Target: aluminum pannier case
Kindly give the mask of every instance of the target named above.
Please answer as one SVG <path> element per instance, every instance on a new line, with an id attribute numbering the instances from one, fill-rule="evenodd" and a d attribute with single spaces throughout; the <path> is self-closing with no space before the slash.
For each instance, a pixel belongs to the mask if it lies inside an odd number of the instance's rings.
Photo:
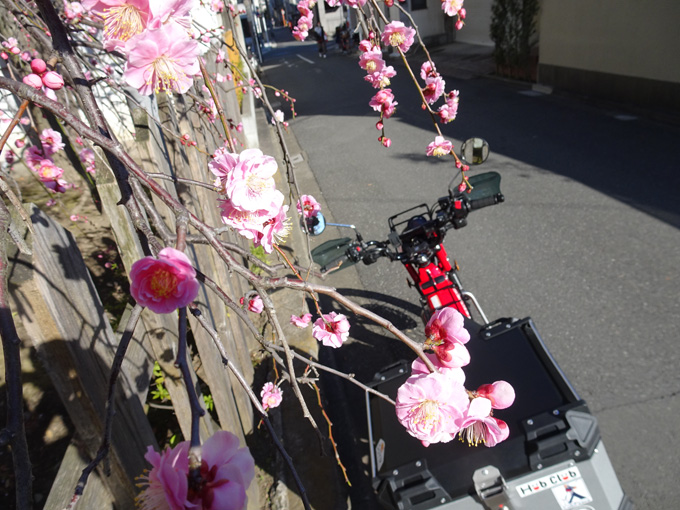
<path id="1" fill-rule="evenodd" d="M 470 321 L 465 324 L 472 337 L 466 345 L 471 355 L 471 362 L 465 369 L 467 389 L 502 379 L 512 384 L 516 392 L 516 400 L 510 408 L 494 411 L 494 416 L 507 422 L 510 428 L 509 438 L 491 449 L 483 445 L 472 447 L 457 440 L 424 446 L 409 434 L 397 420 L 393 406 L 368 392 L 366 396 L 372 479 L 381 505 L 390 510 L 633 510 L 633 505 L 622 490 L 601 439 L 598 424 L 545 347 L 531 319 L 502 319 L 484 327 Z M 410 362 L 403 361 L 385 368 L 378 373 L 370 386 L 394 399 L 398 389 L 410 375 Z"/>

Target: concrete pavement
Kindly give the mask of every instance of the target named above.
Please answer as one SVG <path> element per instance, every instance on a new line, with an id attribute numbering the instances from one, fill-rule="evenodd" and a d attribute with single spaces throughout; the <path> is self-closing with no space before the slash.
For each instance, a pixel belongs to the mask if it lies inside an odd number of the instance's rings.
<path id="1" fill-rule="evenodd" d="M 542 95 L 526 84 L 495 80 L 445 77 L 463 93 L 459 119 L 446 130 L 483 135 L 490 140 L 493 154 L 487 166 L 502 173 L 506 204 L 475 214 L 467 228 L 452 234 L 447 246 L 463 265 L 463 277 L 491 316 L 531 314 L 557 360 L 598 417 L 607 448 L 623 486 L 640 510 L 676 507 L 680 500 L 673 487 L 673 474 L 680 466 L 674 417 L 680 411 L 677 336 L 680 313 L 677 298 L 680 253 L 677 158 L 672 152 L 679 129 L 633 115 L 622 105 L 595 105 L 568 98 Z M 328 59 L 316 61 L 314 48 L 291 42 L 283 55 L 264 62 L 271 81 L 290 90 L 298 99 L 299 117 L 291 125 L 320 186 L 327 209 L 343 222 L 357 222 L 366 238 L 385 238 L 387 216 L 414 204 L 432 201 L 451 177 L 446 165 L 421 154 L 431 135 L 417 104 L 409 105 L 406 93 L 394 79 L 395 94 L 401 103 L 388 128 L 396 143 L 387 151 L 377 146 L 374 114 L 366 105 L 372 90 L 363 82 L 355 59 L 331 53 Z M 329 280 L 349 296 L 367 303 L 402 329 L 418 332 L 416 296 L 405 284 L 402 269 L 383 261 L 370 267 L 358 267 L 359 285 L 342 283 L 354 270 L 343 271 Z M 363 321 L 352 321 L 354 342 L 328 355 L 325 349 L 319 355 L 337 366 L 351 366 L 361 380 L 369 380 L 376 368 L 397 355 L 395 344 Z M 360 465 L 367 448 L 359 419 L 337 439 L 350 446 Z M 349 491 L 355 508 L 371 509 L 370 486 L 360 486 L 366 476 L 358 469 L 358 481 Z M 345 413 L 359 414 L 357 393 L 343 388 L 347 397 L 331 406 L 335 416 Z M 446 65 L 434 54 L 439 69 Z"/>

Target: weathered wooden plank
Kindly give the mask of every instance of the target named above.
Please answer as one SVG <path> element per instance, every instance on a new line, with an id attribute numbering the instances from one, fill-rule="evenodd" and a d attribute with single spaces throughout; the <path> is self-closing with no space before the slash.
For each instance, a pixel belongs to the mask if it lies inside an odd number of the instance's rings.
<path id="1" fill-rule="evenodd" d="M 221 363 L 219 352 L 210 337 L 197 322 L 192 322 L 192 327 L 206 375 L 206 383 L 210 386 L 218 416 L 223 427 L 234 432 L 243 428 L 246 434 L 252 427 L 252 406 L 243 390 Z M 225 305 L 210 291 L 203 287 L 200 299 L 203 304 L 204 315 L 215 329 L 220 332 L 232 362 L 246 368 L 246 372 L 252 374 L 252 365 L 247 351 L 241 343 L 234 342 L 234 335 L 224 334 L 231 326 Z M 197 216 L 211 225 L 218 221 L 217 213 L 216 194 L 200 187 L 178 186 L 182 200 Z M 228 294 L 232 290 L 222 261 L 217 260 L 213 250 L 207 246 L 195 245 L 191 247 L 191 253 L 197 263 L 198 268 L 217 282 Z M 180 176 L 206 182 L 207 162 L 202 165 L 198 157 L 198 151 L 192 150 L 184 153 L 186 163 L 176 169 Z M 186 114 L 179 113 L 177 121 L 180 131 L 196 135 Z M 185 106 L 181 97 L 177 102 L 179 108 Z M 232 295 L 232 299 L 238 300 L 238 296 Z"/>
<path id="2" fill-rule="evenodd" d="M 36 207 L 28 205 L 35 234 L 28 240 L 33 252 L 32 258 L 22 255 L 15 258 L 15 269 L 12 276 L 12 294 L 16 309 L 40 358 L 48 372 L 79 434 L 88 455 L 93 458 L 101 442 L 110 367 L 119 340 L 111 329 L 96 290 L 74 240 L 70 233 Z M 116 412 L 112 434 L 112 445 L 110 457 L 111 475 L 103 480 L 120 508 L 129 508 L 133 503 L 135 493 L 134 479 L 147 466 L 143 456 L 147 446 L 156 444 L 133 380 L 124 375 L 120 378 L 115 400 Z"/>
<path id="3" fill-rule="evenodd" d="M 67 507 L 73 496 L 73 489 L 76 485 L 81 472 L 86 467 L 89 460 L 84 459 L 82 454 L 78 449 L 76 445 L 72 443 L 68 447 L 62 461 L 58 472 L 44 506 L 44 510 L 62 510 Z M 125 510 L 121 507 L 117 507 L 111 494 L 102 480 L 98 472 L 91 475 L 85 492 L 79 501 L 79 508 L 86 509 L 109 510 Z"/>
<path id="4" fill-rule="evenodd" d="M 134 340 L 136 345 L 145 346 L 150 357 L 152 368 L 153 360 L 157 361 L 165 374 L 165 386 L 169 393 L 181 431 L 185 438 L 189 438 L 191 433 L 191 414 L 187 392 L 179 370 L 174 364 L 178 346 L 177 314 L 157 314 L 146 309 L 142 314 L 142 328 L 135 333 Z M 121 198 L 120 191 L 110 170 L 102 168 L 97 179 L 97 187 L 100 193 L 104 212 L 109 218 L 124 266 L 128 272 L 133 263 L 144 256 L 143 250 L 131 220 L 125 208 L 119 204 Z M 213 434 L 215 428 L 207 415 L 201 422 L 201 435 L 204 439 Z"/>

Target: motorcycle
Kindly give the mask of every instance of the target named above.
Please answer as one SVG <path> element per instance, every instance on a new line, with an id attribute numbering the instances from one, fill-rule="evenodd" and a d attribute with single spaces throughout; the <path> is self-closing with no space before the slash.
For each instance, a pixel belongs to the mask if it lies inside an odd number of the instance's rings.
<path id="1" fill-rule="evenodd" d="M 321 213 L 304 220 L 303 226 L 313 236 L 319 235 L 329 226 L 352 229 L 355 236 L 327 241 L 312 250 L 312 258 L 324 274 L 361 262 L 368 265 L 383 257 L 402 263 L 409 275 L 411 284 L 419 293 L 423 309 L 422 318 L 425 324 L 436 310 L 451 307 L 463 314 L 471 339 L 467 346 L 473 360 L 466 368 L 466 381 L 472 387 L 484 384 L 493 377 L 509 382 L 515 389 L 518 398 L 503 416 L 511 430 L 509 438 L 493 448 L 471 448 L 457 441 L 425 448 L 405 431 L 396 418 L 393 405 L 367 391 L 365 395 L 370 467 L 373 488 L 381 505 L 390 510 L 465 510 L 520 509 L 533 510 L 584 509 L 633 510 L 633 504 L 622 490 L 601 439 L 597 421 L 550 354 L 531 319 L 501 318 L 490 322 L 473 294 L 463 288 L 456 263 L 451 261 L 443 244 L 448 230 L 466 227 L 469 213 L 505 201 L 500 189 L 501 174 L 491 171 L 469 177 L 464 190 L 450 182 L 447 196 L 441 197 L 432 205 L 420 204 L 388 218 L 389 233 L 385 241 L 365 241 L 354 225 L 329 223 Z M 392 398 L 410 375 L 410 362 L 403 360 L 382 368 L 368 385 Z M 479 165 L 487 160 L 490 145 L 482 138 L 471 138 L 461 145 L 461 160 L 468 165 Z M 472 319 L 471 308 L 480 317 Z"/>
<path id="2" fill-rule="evenodd" d="M 322 212 L 306 220 L 307 231 L 312 235 L 319 235 L 329 226 L 354 229 L 355 237 L 330 240 L 312 250 L 312 260 L 320 266 L 321 273 L 332 272 L 357 263 L 372 264 L 382 257 L 401 262 L 410 276 L 409 284 L 418 291 L 423 309 L 422 319 L 426 322 L 434 311 L 447 307 L 452 307 L 471 320 L 470 305 L 474 307 L 484 325 L 489 323 L 478 301 L 472 293 L 464 289 L 459 277 L 457 264 L 451 261 L 443 244 L 447 232 L 452 228 L 457 230 L 466 226 L 469 212 L 504 202 L 504 197 L 500 189 L 501 175 L 493 171 L 469 177 L 465 191 L 460 191 L 453 181 L 449 184 L 448 195 L 440 198 L 433 205 L 421 204 L 398 213 L 388 218 L 389 233 L 386 241 L 365 241 L 354 225 L 327 223 Z M 470 138 L 461 145 L 461 158 L 464 164 L 479 165 L 485 162 L 489 153 L 489 145 L 483 138 Z"/>

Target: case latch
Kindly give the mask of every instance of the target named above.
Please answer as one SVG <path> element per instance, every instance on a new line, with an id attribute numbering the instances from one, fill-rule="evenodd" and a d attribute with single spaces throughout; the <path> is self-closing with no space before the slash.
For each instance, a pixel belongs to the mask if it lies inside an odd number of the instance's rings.
<path id="1" fill-rule="evenodd" d="M 487 510 L 513 510 L 508 496 L 507 487 L 504 479 L 499 470 L 494 466 L 490 465 L 476 470 L 473 475 L 473 481 L 476 492 L 481 502 Z"/>

